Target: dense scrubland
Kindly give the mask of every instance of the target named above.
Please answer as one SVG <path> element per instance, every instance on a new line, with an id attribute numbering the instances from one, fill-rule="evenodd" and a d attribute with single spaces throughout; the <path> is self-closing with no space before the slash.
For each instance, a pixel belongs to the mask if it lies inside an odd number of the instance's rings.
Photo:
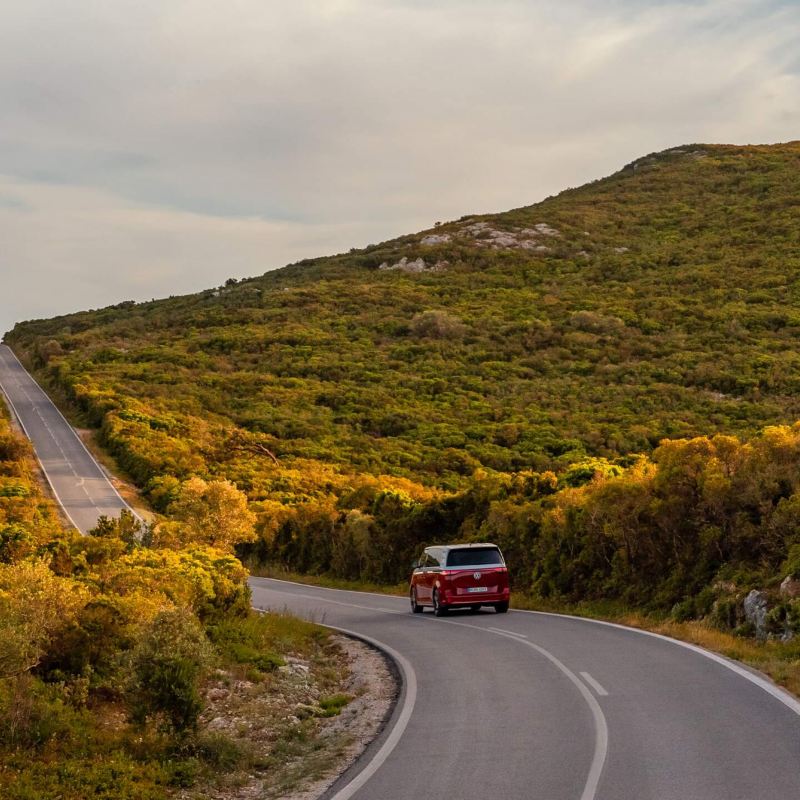
<path id="1" fill-rule="evenodd" d="M 247 495 L 256 535 L 238 551 L 253 564 L 278 564 L 297 571 L 389 583 L 399 581 L 422 544 L 445 540 L 495 540 L 506 550 L 516 588 L 549 604 L 609 600 L 682 620 L 701 618 L 724 630 L 789 639 L 800 627 L 796 578 L 800 576 L 800 372 L 800 143 L 759 147 L 693 145 L 642 158 L 605 179 L 508 213 L 471 217 L 342 255 L 312 260 L 189 296 L 114 307 L 19 325 L 5 338 L 63 400 L 99 431 L 100 440 L 160 513 L 178 514 L 191 482 L 229 480 Z M 767 613 L 748 619 L 742 601 L 754 589 Z"/>
<path id="2" fill-rule="evenodd" d="M 12 430 L 4 409 L 0 416 L 0 796 L 7 799 L 162 798 L 182 791 L 185 797 L 237 797 L 232 788 L 258 784 L 263 796 L 278 796 L 295 761 L 314 751 L 318 769 L 325 766 L 326 744 L 320 738 L 320 719 L 337 712 L 350 698 L 338 693 L 348 669 L 325 630 L 283 615 L 259 615 L 251 610 L 245 570 L 231 548 L 252 526 L 250 513 L 235 487 L 222 483 L 187 482 L 177 515 L 161 534 L 125 513 L 118 521 L 103 520 L 88 537 L 62 528 L 55 505 L 42 493 L 29 444 Z M 217 721 L 226 722 L 236 704 L 252 710 L 235 720 L 242 729 L 212 723 L 215 698 Z M 342 741 L 327 744 L 329 759 L 341 750 Z M 225 515 L 218 515 L 218 497 L 225 497 Z M 214 536 L 197 524 L 214 522 Z M 299 703 L 306 710 L 302 720 L 296 716 Z M 290 667 L 302 661 L 301 677 Z"/>

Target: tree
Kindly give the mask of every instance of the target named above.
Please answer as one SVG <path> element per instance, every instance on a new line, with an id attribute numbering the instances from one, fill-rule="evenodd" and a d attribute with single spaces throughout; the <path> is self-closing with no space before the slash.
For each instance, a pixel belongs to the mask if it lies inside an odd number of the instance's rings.
<path id="1" fill-rule="evenodd" d="M 197 476 L 183 483 L 177 498 L 169 509 L 175 520 L 181 523 L 180 535 L 184 540 L 207 543 L 218 548 L 231 551 L 236 544 L 254 541 L 256 516 L 249 510 L 246 496 L 230 481 L 222 480 L 207 482 Z"/>
<path id="2" fill-rule="evenodd" d="M 88 602 L 89 594 L 86 588 L 70 579 L 57 576 L 51 571 L 43 559 L 10 565 L 0 565 L 0 678 L 17 677 L 34 668 L 39 664 L 57 633 L 74 621 L 80 609 Z"/>
<path id="3" fill-rule="evenodd" d="M 182 732 L 195 727 L 203 707 L 198 684 L 213 660 L 213 649 L 197 619 L 187 609 L 175 609 L 158 614 L 143 632 L 133 651 L 131 662 L 131 713 L 134 720 L 141 724 L 151 715 L 163 716 L 175 731 Z"/>

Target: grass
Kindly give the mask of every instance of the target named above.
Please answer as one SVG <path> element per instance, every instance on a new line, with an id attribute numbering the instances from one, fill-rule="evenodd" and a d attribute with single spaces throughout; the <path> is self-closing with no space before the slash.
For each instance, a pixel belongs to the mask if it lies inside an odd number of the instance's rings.
<path id="1" fill-rule="evenodd" d="M 322 716 L 330 717 L 340 714 L 342 709 L 352 700 L 352 696 L 342 693 L 338 693 L 331 696 L 320 698 L 319 705 L 323 711 Z"/>
<path id="2" fill-rule="evenodd" d="M 71 695 L 59 684 L 49 684 L 30 676 L 17 683 L 0 680 L 0 798 L 11 800 L 83 800 L 88 797 L 110 800 L 161 800 L 180 792 L 180 797 L 204 798 L 237 786 L 257 790 L 260 796 L 277 797 L 335 769 L 349 742 L 348 736 L 329 736 L 325 729 L 325 718 L 336 716 L 353 697 L 342 692 L 350 669 L 327 629 L 286 614 L 252 614 L 244 618 L 226 618 L 207 629 L 220 655 L 218 667 L 204 689 L 206 709 L 197 730 L 175 737 L 160 731 L 152 721 L 142 728 L 128 722 L 127 708 L 118 701 L 90 695 L 88 705 L 71 705 Z M 313 702 L 316 712 L 301 720 L 290 721 L 296 707 Z M 298 676 L 285 666 L 291 661 L 307 665 L 307 671 Z M 226 722 L 222 729 L 208 723 L 221 718 Z"/>

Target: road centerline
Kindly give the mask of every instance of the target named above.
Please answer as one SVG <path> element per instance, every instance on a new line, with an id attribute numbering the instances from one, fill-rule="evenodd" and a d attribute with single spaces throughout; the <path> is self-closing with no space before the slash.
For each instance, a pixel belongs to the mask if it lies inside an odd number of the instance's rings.
<path id="1" fill-rule="evenodd" d="M 445 624 L 468 628 L 515 641 L 532 649 L 544 657 L 554 666 L 576 687 L 589 708 L 592 716 L 595 736 L 595 745 L 592 759 L 580 800 L 595 800 L 597 791 L 607 756 L 608 748 L 608 728 L 605 716 L 597 700 L 585 683 L 556 656 L 545 648 L 530 641 L 523 635 L 497 628 L 476 625 L 451 619 L 444 619 L 426 615 L 411 615 L 408 611 L 380 608 L 326 598 L 311 594 L 291 592 L 282 592 L 291 596 L 313 601 L 381 613 L 400 615 L 416 623 L 419 619 L 435 624 Z"/>
<path id="2" fill-rule="evenodd" d="M 599 696 L 608 696 L 608 691 L 594 678 L 588 672 L 582 671 L 580 675 L 595 691 Z"/>
<path id="3" fill-rule="evenodd" d="M 462 626 L 486 632 L 515 641 L 532 649 L 552 663 L 578 690 L 591 711 L 595 730 L 595 748 L 589 771 L 580 800 L 595 800 L 608 752 L 608 725 L 604 714 L 596 698 L 582 680 L 559 659 L 547 649 L 513 633 L 490 627 L 486 627 L 449 620 L 444 620 L 427 617 L 433 621 Z"/>

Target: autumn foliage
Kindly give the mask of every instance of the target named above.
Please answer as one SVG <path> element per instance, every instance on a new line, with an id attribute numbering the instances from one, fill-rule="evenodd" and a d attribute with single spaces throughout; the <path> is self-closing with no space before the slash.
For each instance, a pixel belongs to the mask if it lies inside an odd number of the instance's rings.
<path id="1" fill-rule="evenodd" d="M 403 579 L 420 546 L 436 541 L 493 539 L 505 547 L 517 588 L 546 599 L 610 598 L 683 616 L 705 616 L 738 629 L 741 594 L 756 586 L 775 593 L 775 631 L 794 623 L 793 605 L 777 597 L 777 583 L 794 571 L 798 513 L 796 425 L 799 418 L 797 272 L 800 262 L 797 216 L 800 146 L 794 143 L 765 147 L 693 146 L 650 155 L 609 177 L 526 208 L 445 223 L 437 228 L 328 258 L 319 258 L 200 293 L 19 324 L 7 337 L 19 354 L 97 430 L 101 441 L 164 518 L 151 535 L 161 548 L 234 550 L 254 564 L 277 563 L 293 570 L 390 583 Z M 36 549 L 9 530 L 5 548 Z M 428 265 L 424 270 L 387 269 L 403 260 Z"/>

